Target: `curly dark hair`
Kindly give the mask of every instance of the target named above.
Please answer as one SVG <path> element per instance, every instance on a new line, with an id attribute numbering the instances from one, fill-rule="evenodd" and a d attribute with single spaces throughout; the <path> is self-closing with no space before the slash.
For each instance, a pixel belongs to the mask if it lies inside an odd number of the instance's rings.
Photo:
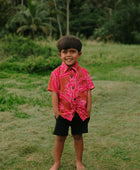
<path id="1" fill-rule="evenodd" d="M 72 35 L 68 35 L 61 37 L 57 42 L 57 47 L 60 53 L 62 49 L 68 49 L 73 48 L 78 50 L 78 52 L 80 52 L 82 48 L 82 44 L 80 40 L 76 37 Z"/>

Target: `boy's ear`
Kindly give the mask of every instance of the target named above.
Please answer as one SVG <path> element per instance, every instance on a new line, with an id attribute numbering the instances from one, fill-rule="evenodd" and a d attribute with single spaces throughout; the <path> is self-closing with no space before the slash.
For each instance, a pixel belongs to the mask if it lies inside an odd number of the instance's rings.
<path id="1" fill-rule="evenodd" d="M 61 58 L 61 52 L 58 52 L 58 54 Z"/>
<path id="2" fill-rule="evenodd" d="M 78 54 L 79 54 L 79 55 L 78 59 L 82 54 L 81 50 Z"/>
<path id="3" fill-rule="evenodd" d="M 79 54 L 80 55 L 83 53 L 80 51 Z"/>

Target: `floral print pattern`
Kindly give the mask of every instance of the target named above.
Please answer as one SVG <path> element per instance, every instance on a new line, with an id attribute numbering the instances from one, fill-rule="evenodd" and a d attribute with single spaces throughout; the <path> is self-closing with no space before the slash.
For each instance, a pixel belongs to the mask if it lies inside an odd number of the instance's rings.
<path id="1" fill-rule="evenodd" d="M 64 118 L 70 121 L 71 121 L 76 111 L 78 113 L 80 117 L 83 121 L 87 118 L 89 117 L 87 113 L 86 104 L 87 106 L 87 91 L 93 89 L 94 89 L 94 85 L 89 74 L 87 70 L 79 66 L 77 62 L 76 63 L 73 67 L 69 67 L 63 62 L 62 64 L 51 73 L 51 76 L 49 81 L 47 90 L 50 91 L 54 91 L 58 93 L 59 99 L 59 114 Z"/>

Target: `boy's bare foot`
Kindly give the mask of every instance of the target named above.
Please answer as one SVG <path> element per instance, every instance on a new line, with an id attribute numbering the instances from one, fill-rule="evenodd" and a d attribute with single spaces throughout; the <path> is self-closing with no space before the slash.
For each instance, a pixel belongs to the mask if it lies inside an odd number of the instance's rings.
<path id="1" fill-rule="evenodd" d="M 54 163 L 54 165 L 49 169 L 52 170 L 58 170 L 60 166 L 60 163 Z"/>
<path id="2" fill-rule="evenodd" d="M 76 166 L 77 170 L 85 170 L 85 167 L 82 162 L 76 162 Z"/>

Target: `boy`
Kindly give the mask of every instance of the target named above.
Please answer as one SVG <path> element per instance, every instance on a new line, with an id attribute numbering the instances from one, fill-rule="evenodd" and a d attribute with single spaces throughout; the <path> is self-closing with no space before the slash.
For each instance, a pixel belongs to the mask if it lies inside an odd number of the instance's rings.
<path id="1" fill-rule="evenodd" d="M 88 132 L 88 123 L 90 116 L 92 101 L 91 90 L 95 87 L 91 80 L 89 73 L 83 68 L 79 66 L 77 60 L 81 56 L 81 52 L 82 44 L 80 40 L 74 36 L 64 36 L 57 41 L 57 46 L 59 51 L 59 55 L 62 61 L 62 64 L 52 72 L 49 82 L 47 90 L 52 91 L 52 104 L 55 115 L 56 121 L 54 132 L 55 136 L 56 135 L 54 151 L 54 160 L 55 160 L 54 164 L 50 170 L 57 170 L 60 166 L 60 161 L 64 146 L 64 143 L 68 134 L 69 126 L 71 126 L 71 131 L 74 141 L 74 145 L 76 153 L 76 166 L 77 170 L 81 170 L 85 169 L 85 168 L 82 162 L 83 146 L 83 139 L 82 134 Z"/>

